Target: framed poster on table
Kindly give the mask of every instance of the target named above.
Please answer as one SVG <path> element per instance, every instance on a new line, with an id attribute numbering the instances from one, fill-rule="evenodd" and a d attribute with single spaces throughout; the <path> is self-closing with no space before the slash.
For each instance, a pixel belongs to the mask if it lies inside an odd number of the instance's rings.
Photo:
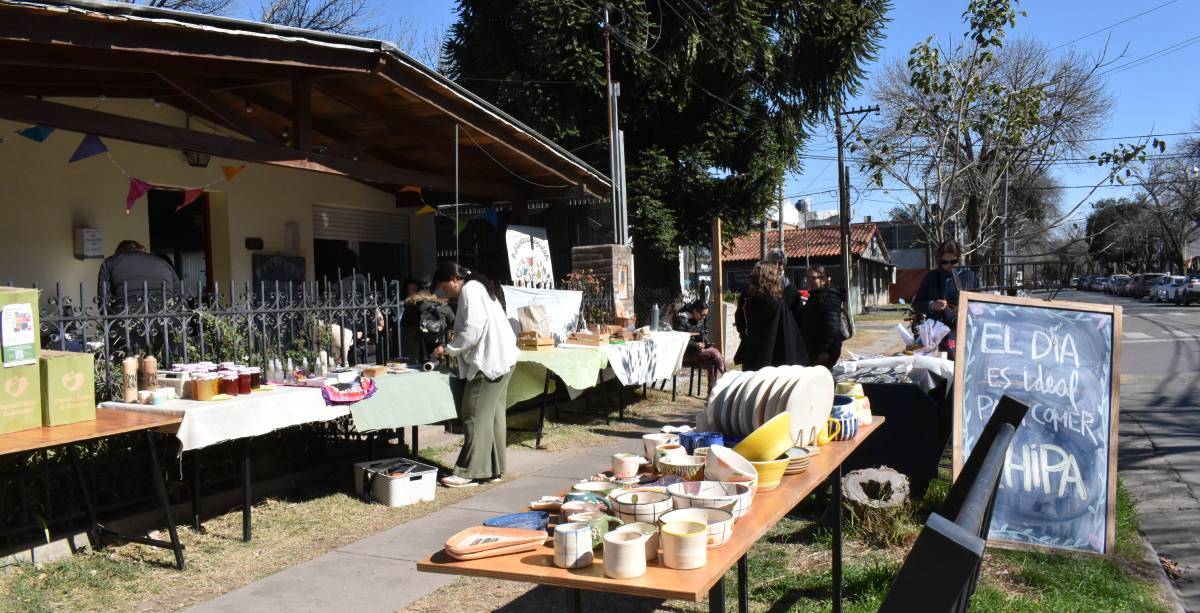
<path id="1" fill-rule="evenodd" d="M 1120 306 L 1052 301 L 964 292 L 959 303 L 953 422 L 953 469 L 956 477 L 1001 397 L 1007 394 L 1031 407 L 1009 447 L 992 514 L 989 541 L 1002 546 L 1062 550 L 1105 555 L 1113 554 L 1115 535 L 1118 406 L 1122 324 Z"/>

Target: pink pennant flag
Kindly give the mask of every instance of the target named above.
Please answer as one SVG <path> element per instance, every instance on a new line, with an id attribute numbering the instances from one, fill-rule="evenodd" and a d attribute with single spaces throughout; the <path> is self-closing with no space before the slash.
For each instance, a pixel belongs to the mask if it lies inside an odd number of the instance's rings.
<path id="1" fill-rule="evenodd" d="M 125 213 L 130 214 L 132 210 L 134 203 L 153 187 L 151 184 L 135 177 L 130 177 L 129 188 L 126 199 L 126 208 Z"/>
<path id="2" fill-rule="evenodd" d="M 204 188 L 194 188 L 192 189 L 186 189 L 184 193 L 184 200 L 176 209 L 177 212 L 188 206 L 204 194 Z"/>
<path id="3" fill-rule="evenodd" d="M 233 166 L 235 165 L 226 165 L 221 167 L 227 182 L 231 181 L 238 176 L 238 174 L 247 166 L 243 165 Z"/>

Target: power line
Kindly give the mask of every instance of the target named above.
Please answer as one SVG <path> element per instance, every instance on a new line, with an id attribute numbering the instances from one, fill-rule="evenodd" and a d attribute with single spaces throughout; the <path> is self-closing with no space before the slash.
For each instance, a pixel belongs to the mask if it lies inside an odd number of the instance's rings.
<path id="1" fill-rule="evenodd" d="M 590 83 L 582 81 L 554 80 L 515 79 L 508 78 L 459 77 L 459 80 L 466 81 L 494 82 L 499 83 L 543 84 L 564 85 L 589 85 Z"/>
<path id="2" fill-rule="evenodd" d="M 1175 3 L 1179 0 L 1169 0 L 1169 1 L 1157 6 L 1089 33 L 1074 39 L 1050 49 L 1051 52 L 1070 45 L 1105 31 L 1110 30 L 1116 27 L 1145 15 Z"/>
<path id="3" fill-rule="evenodd" d="M 1098 73 L 1098 77 L 1124 71 L 1144 64 L 1154 59 L 1168 55 L 1200 42 L 1200 34 L 1193 37 L 1156 51 L 1116 67 L 1111 68 L 1102 72 Z"/>

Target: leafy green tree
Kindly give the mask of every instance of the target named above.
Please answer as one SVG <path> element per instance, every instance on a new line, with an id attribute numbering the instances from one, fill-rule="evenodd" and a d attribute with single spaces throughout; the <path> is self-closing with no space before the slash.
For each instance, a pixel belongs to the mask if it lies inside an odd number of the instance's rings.
<path id="1" fill-rule="evenodd" d="M 618 0 L 611 11 L 613 81 L 620 82 L 620 122 L 625 133 L 631 231 L 640 256 L 650 252 L 672 258 L 679 245 L 707 243 L 711 220 L 721 217 L 728 237 L 750 230 L 776 199 L 776 189 L 788 169 L 796 169 L 810 128 L 861 82 L 864 64 L 874 58 L 883 33 L 888 0 L 830 0 L 819 2 L 748 0 L 664 0 L 657 2 Z M 446 48 L 446 74 L 607 172 L 608 163 L 604 33 L 601 3 L 581 0 L 461 0 Z"/>

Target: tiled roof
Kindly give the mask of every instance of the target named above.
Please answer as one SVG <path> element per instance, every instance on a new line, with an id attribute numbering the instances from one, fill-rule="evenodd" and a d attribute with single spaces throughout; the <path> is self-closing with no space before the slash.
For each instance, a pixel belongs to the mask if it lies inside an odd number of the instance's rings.
<path id="1" fill-rule="evenodd" d="M 784 238 L 785 252 L 789 259 L 799 257 L 828 257 L 837 256 L 841 253 L 840 242 L 840 226 L 814 226 L 804 230 L 785 223 Z M 760 232 L 754 232 L 737 238 L 723 248 L 722 261 L 755 261 L 762 258 Z M 877 227 L 874 223 L 851 224 L 851 251 L 853 255 L 861 256 L 878 232 Z M 767 230 L 767 251 L 778 248 L 778 230 Z"/>

